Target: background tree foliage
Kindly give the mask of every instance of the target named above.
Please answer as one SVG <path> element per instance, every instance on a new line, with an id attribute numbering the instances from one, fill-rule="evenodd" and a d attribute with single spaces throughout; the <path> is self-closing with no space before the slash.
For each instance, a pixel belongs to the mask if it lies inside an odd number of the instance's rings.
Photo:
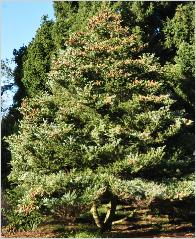
<path id="1" fill-rule="evenodd" d="M 14 104 L 16 105 L 20 105 L 22 100 L 27 94 L 26 89 L 22 81 L 22 79 L 24 76 L 24 64 L 27 57 L 27 46 L 23 46 L 18 50 L 14 49 L 13 53 L 14 57 L 14 61 L 16 65 L 16 66 L 13 73 L 14 77 L 15 84 L 17 85 L 18 89 L 14 97 Z"/>
<path id="2" fill-rule="evenodd" d="M 86 28 L 68 35 L 65 48 L 58 51 L 50 64 L 50 71 L 47 78 L 45 73 L 49 70 L 44 67 L 43 88 L 48 90 L 35 96 L 36 83 L 31 83 L 30 78 L 26 78 L 24 72 L 24 83 L 32 97 L 23 101 L 20 110 L 23 116 L 20 124 L 19 131 L 8 138 L 12 156 L 11 164 L 12 168 L 9 178 L 14 188 L 9 192 L 12 205 L 10 221 L 15 226 L 19 225 L 19 221 L 29 226 L 36 225 L 43 214 L 50 213 L 55 214 L 73 207 L 78 214 L 91 208 L 96 224 L 104 230 L 111 229 L 116 203 L 130 202 L 144 200 L 148 206 L 156 200 L 183 200 L 194 197 L 194 159 L 193 154 L 194 144 L 193 133 L 190 129 L 193 122 L 180 103 L 176 109 L 175 105 L 178 99 L 168 86 L 168 70 L 160 64 L 159 59 L 153 54 L 146 53 L 151 48 L 138 32 L 136 26 L 125 26 L 121 10 L 116 11 L 113 7 L 103 5 L 106 10 L 102 10 L 86 21 Z M 100 203 L 111 202 L 111 207 L 104 223 L 96 211 Z M 147 16 L 151 15 L 154 8 L 152 3 L 148 3 L 148 8 L 144 8 L 138 21 L 146 18 L 142 15 L 146 11 Z M 72 11 L 72 17 L 78 8 L 78 4 L 65 3 L 65 9 Z M 56 5 L 57 17 L 62 19 L 64 7 Z M 142 8 L 145 4 L 132 3 L 131 8 L 139 12 L 138 8 Z M 83 4 L 77 13 L 83 15 L 88 5 Z M 28 65 L 31 58 L 27 55 L 24 71 Z"/>
<path id="3" fill-rule="evenodd" d="M 55 46 L 53 42 L 52 35 L 51 30 L 52 32 L 53 23 L 52 21 L 47 19 L 47 16 L 43 16 L 41 25 L 40 27 L 37 31 L 35 37 L 29 45 L 27 49 L 27 54 L 26 59 L 24 63 L 23 76 L 21 80 L 26 89 L 27 95 L 31 97 L 36 95 L 39 93 L 38 92 L 46 90 L 47 73 L 49 72 L 50 68 L 50 61 L 51 57 L 54 52 L 55 48 Z"/>
<path id="4" fill-rule="evenodd" d="M 2 142 L 2 149 L 1 153 L 2 163 L 2 184 L 3 188 L 8 187 L 7 176 L 10 168 L 9 163 L 11 159 L 10 153 L 8 149 L 8 145 L 5 141 L 4 137 L 9 135 L 17 131 L 19 122 L 21 115 L 18 109 L 24 97 L 33 97 L 41 91 L 46 90 L 47 73 L 50 69 L 50 59 L 54 51 L 54 46 L 52 38 L 51 33 L 53 22 L 49 20 L 48 21 L 46 16 L 43 16 L 40 28 L 38 29 L 35 37 L 28 46 L 23 46 L 18 49 L 13 49 L 13 58 L 16 66 L 13 72 L 14 83 L 17 87 L 17 91 L 14 97 L 14 103 L 7 115 L 3 117 L 1 126 L 2 128 L 1 138 Z M 6 71 L 9 73 L 9 70 Z"/>
<path id="5" fill-rule="evenodd" d="M 166 66 L 166 70 L 169 76 L 169 81 L 176 94 L 181 98 L 180 103 L 184 105 L 189 113 L 191 114 L 194 120 L 195 90 L 195 53 L 194 32 L 195 26 L 194 22 L 195 16 L 195 6 L 193 2 L 190 2 L 185 5 L 180 4 L 177 8 L 175 14 L 173 18 L 167 20 L 164 27 L 165 39 L 166 37 L 165 46 L 168 48 L 172 48 L 175 54 L 171 60 Z"/>

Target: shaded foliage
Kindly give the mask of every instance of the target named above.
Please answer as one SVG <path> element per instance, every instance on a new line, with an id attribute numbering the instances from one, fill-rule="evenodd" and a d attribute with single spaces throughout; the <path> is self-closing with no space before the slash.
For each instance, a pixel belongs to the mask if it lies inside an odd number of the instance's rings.
<path id="1" fill-rule="evenodd" d="M 14 59 L 16 66 L 13 73 L 14 77 L 15 84 L 18 86 L 18 90 L 15 95 L 14 97 L 14 101 L 15 103 L 20 105 L 22 98 L 24 98 L 25 97 L 27 93 L 26 94 L 26 89 L 22 81 L 22 79 L 24 75 L 24 64 L 26 59 L 27 51 L 27 46 L 23 46 L 18 50 L 14 49 L 13 53 L 14 57 Z"/>
<path id="2" fill-rule="evenodd" d="M 27 49 L 27 54 L 26 59 L 24 63 L 24 69 L 23 73 L 24 73 L 23 77 L 21 80 L 25 87 L 27 94 L 27 95 L 31 97 L 36 95 L 38 92 L 47 90 L 46 89 L 47 73 L 49 72 L 50 68 L 50 60 L 53 53 L 55 49 L 55 45 L 54 45 L 51 33 L 51 30 L 53 26 L 53 23 L 50 19 L 49 21 L 45 15 L 42 19 L 42 22 L 40 27 L 37 31 L 35 37 L 29 45 Z"/>
<path id="3" fill-rule="evenodd" d="M 195 102 L 195 55 L 194 30 L 195 26 L 194 22 L 195 16 L 195 2 L 189 2 L 184 5 L 182 4 L 178 5 L 174 17 L 167 20 L 164 27 L 164 31 L 166 39 L 165 44 L 167 48 L 174 49 L 175 54 L 171 60 L 166 66 L 166 70 L 168 73 L 169 78 L 169 82 L 175 92 L 181 100 L 178 101 L 183 104 L 194 120 Z"/>

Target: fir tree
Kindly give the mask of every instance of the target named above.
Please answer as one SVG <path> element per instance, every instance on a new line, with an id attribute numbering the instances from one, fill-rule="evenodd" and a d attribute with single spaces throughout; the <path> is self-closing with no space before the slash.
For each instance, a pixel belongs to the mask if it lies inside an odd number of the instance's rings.
<path id="1" fill-rule="evenodd" d="M 193 158 L 189 151 L 184 149 L 185 145 L 181 145 L 177 151 L 172 150 L 172 141 L 182 133 L 193 122 L 186 117 L 183 110 L 171 109 L 174 102 L 164 83 L 164 72 L 154 55 L 144 54 L 146 45 L 140 43 L 140 38 L 121 25 L 121 15 L 108 10 L 104 10 L 89 20 L 85 31 L 79 31 L 71 35 L 66 44 L 66 49 L 59 51 L 58 57 L 54 57 L 47 84 L 51 93 L 45 93 L 30 100 L 24 100 L 21 109 L 23 116 L 18 134 L 12 135 L 8 140 L 12 154 L 12 170 L 8 179 L 16 185 L 12 192 L 18 195 L 18 202 L 14 204 L 13 212 L 18 216 L 29 218 L 36 212 L 44 213 L 48 211 L 54 214 L 73 208 L 76 215 L 91 209 L 96 225 L 103 230 L 110 230 L 115 213 L 116 205 L 125 202 L 133 202 L 144 199 L 148 206 L 155 199 L 183 199 L 194 195 L 194 181 L 191 167 Z M 110 208 L 104 220 L 101 219 L 98 213 L 98 206 L 103 203 L 110 203 Z M 180 171 L 176 172 L 177 166 Z M 188 171 L 183 172 L 184 168 Z"/>

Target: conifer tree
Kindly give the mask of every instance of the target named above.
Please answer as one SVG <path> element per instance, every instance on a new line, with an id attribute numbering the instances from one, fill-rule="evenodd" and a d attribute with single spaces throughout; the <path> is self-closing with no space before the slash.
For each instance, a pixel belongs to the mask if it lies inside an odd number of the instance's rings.
<path id="1" fill-rule="evenodd" d="M 175 92 L 181 99 L 180 103 L 184 105 L 191 116 L 194 120 L 195 102 L 195 40 L 194 36 L 195 22 L 195 6 L 194 2 L 187 2 L 185 5 L 179 4 L 173 17 L 174 18 L 168 18 L 164 25 L 164 31 L 166 40 L 164 45 L 168 48 L 172 49 L 175 54 L 168 64 L 165 67 L 169 77 L 168 81 L 172 87 Z"/>
<path id="2" fill-rule="evenodd" d="M 56 45 L 58 49 L 65 49 L 65 42 L 69 37 L 71 33 L 84 29 L 90 16 L 94 16 L 100 9 L 110 5 L 110 2 L 100 2 L 92 1 L 86 2 L 78 1 L 80 2 L 74 1 L 62 1 L 60 2 L 58 1 L 53 3 L 53 4 L 56 20 L 53 27 L 52 33 L 55 44 Z"/>
<path id="3" fill-rule="evenodd" d="M 64 45 L 65 40 L 68 38 L 70 31 L 71 26 L 73 25 L 76 19 L 75 15 L 76 15 L 78 8 L 78 4 L 77 2 L 65 1 L 55 1 L 54 3 L 53 1 L 54 14 L 56 18 L 52 31 L 52 37 L 56 46 L 58 49 L 66 47 Z"/>
<path id="4" fill-rule="evenodd" d="M 116 205 L 125 202 L 133 203 L 143 199 L 148 206 L 155 198 L 169 199 L 183 199 L 194 195 L 194 181 L 191 167 L 193 162 L 192 147 L 189 151 L 184 149 L 185 145 L 180 145 L 177 151 L 173 148 L 172 141 L 182 133 L 193 122 L 186 118 L 183 110 L 171 109 L 175 101 L 171 95 L 164 83 L 164 72 L 154 55 L 144 54 L 146 45 L 142 45 L 137 36 L 131 33 L 128 28 L 121 25 L 121 15 L 107 9 L 89 19 L 86 30 L 73 33 L 67 41 L 65 50 L 60 50 L 58 56 L 54 57 L 47 84 L 50 89 L 50 93 L 45 93 L 30 100 L 24 100 L 21 109 L 23 116 L 18 134 L 12 135 L 8 140 L 12 154 L 12 170 L 8 179 L 15 184 L 13 192 L 17 194 L 18 200 L 13 209 L 14 213 L 24 218 L 30 218 L 33 213 L 38 212 L 44 213 L 49 212 L 56 214 L 73 208 L 76 215 L 88 210 L 92 212 L 96 225 L 103 230 L 110 230 L 114 219 Z M 103 203 L 111 203 L 104 221 L 98 214 L 98 206 Z"/>
<path id="5" fill-rule="evenodd" d="M 49 72 L 50 68 L 50 63 L 52 54 L 54 53 L 55 47 L 52 37 L 52 33 L 53 21 L 49 20 L 48 20 L 47 16 L 43 16 L 41 25 L 37 31 L 35 37 L 28 46 L 27 48 L 26 59 L 24 63 L 23 70 L 23 77 L 21 80 L 26 90 L 26 92 L 27 96 L 31 97 L 38 94 L 38 92 L 47 90 L 46 89 L 47 73 Z"/>
<path id="6" fill-rule="evenodd" d="M 23 46 L 18 49 L 19 50 L 14 49 L 13 53 L 14 57 L 14 61 L 16 65 L 16 66 L 13 73 L 14 80 L 16 85 L 17 85 L 18 89 L 14 97 L 14 104 L 19 105 L 20 105 L 22 100 L 26 95 L 26 89 L 23 84 L 22 79 L 24 76 L 24 64 L 26 59 L 27 51 L 27 46 Z"/>

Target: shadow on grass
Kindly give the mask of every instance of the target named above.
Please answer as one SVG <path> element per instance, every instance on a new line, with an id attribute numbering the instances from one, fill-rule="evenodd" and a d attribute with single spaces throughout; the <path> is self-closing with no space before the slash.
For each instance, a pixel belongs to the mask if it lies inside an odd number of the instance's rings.
<path id="1" fill-rule="evenodd" d="M 188 222 L 178 219 L 172 222 L 170 222 L 167 216 L 160 216 L 151 215 L 149 211 L 145 210 L 139 210 L 133 213 L 133 207 L 125 208 L 121 208 L 117 210 L 117 214 L 114 220 L 119 220 L 125 218 L 122 222 L 113 225 L 112 231 L 110 232 L 101 233 L 99 229 L 92 223 L 93 219 L 90 213 L 85 213 L 73 223 L 69 223 L 66 221 L 62 221 L 56 220 L 51 217 L 47 217 L 47 222 L 43 223 L 37 230 L 33 231 L 17 233 L 3 237 L 17 237 L 21 238 L 28 237 L 33 238 L 37 237 L 60 238 L 141 238 L 164 237 L 175 237 L 180 238 L 188 237 L 194 238 L 194 227 Z M 101 216 L 105 216 L 104 211 L 100 212 Z"/>
<path id="2" fill-rule="evenodd" d="M 55 229 L 56 234 L 58 234 L 58 237 L 64 238 L 68 237 L 77 238 L 140 238 L 163 237 L 161 236 L 170 237 L 194 237 L 194 229 L 192 226 L 186 225 L 180 225 L 182 226 L 177 225 L 165 224 L 164 228 L 162 225 L 156 224 L 152 224 L 147 224 L 139 225 L 135 224 L 130 226 L 120 225 L 116 225 L 111 232 L 109 232 L 101 233 L 99 229 L 97 229 L 94 225 L 90 224 L 86 224 L 86 225 L 83 224 L 72 226 L 67 227 L 62 225 Z M 190 236 L 185 236 L 188 235 Z"/>
<path id="3" fill-rule="evenodd" d="M 186 234 L 190 234 L 190 236 L 194 238 L 194 232 L 193 228 L 189 227 L 176 228 L 168 230 L 163 230 L 151 228 L 147 228 L 146 227 L 144 231 L 144 227 L 139 229 L 127 228 L 127 230 L 125 231 L 113 231 L 107 234 L 108 237 L 115 238 L 143 238 L 160 237 L 164 236 L 169 237 L 187 237 Z M 131 231 L 128 231 L 129 230 Z"/>

